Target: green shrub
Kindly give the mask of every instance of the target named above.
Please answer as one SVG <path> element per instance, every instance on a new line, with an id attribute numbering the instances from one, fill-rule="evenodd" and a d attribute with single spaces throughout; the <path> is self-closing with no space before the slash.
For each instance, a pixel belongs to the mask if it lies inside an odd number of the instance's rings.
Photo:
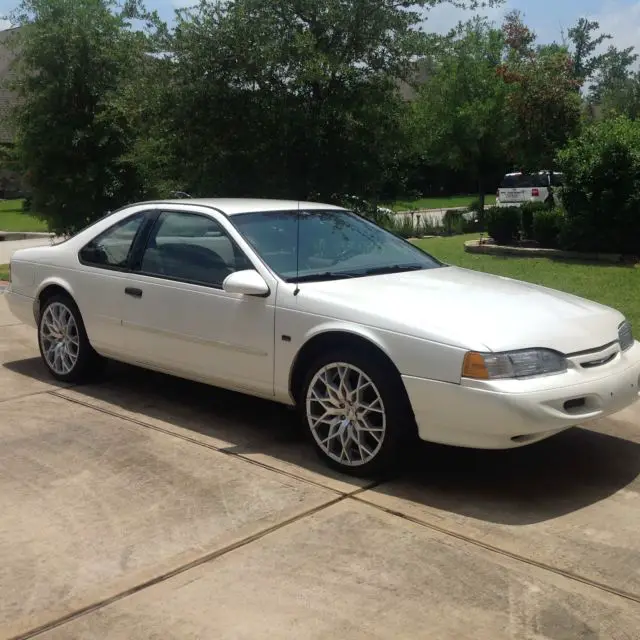
<path id="1" fill-rule="evenodd" d="M 416 236 L 417 231 L 413 222 L 409 216 L 399 216 L 397 217 L 393 217 L 383 223 L 383 226 L 394 233 L 406 239 Z"/>
<path id="2" fill-rule="evenodd" d="M 330 199 L 333 203 L 345 208 L 384 227 L 392 215 L 386 210 L 358 196 L 353 195 L 335 194 Z M 311 199 L 321 199 L 317 196 Z"/>
<path id="3" fill-rule="evenodd" d="M 486 210 L 486 217 L 487 231 L 497 244 L 507 245 L 516 242 L 519 238 L 521 226 L 521 213 L 519 207 L 492 207 Z"/>
<path id="4" fill-rule="evenodd" d="M 459 210 L 448 210 L 445 214 L 443 220 L 445 232 L 448 235 L 463 234 L 464 222 L 463 212 Z"/>
<path id="5" fill-rule="evenodd" d="M 468 208 L 469 212 L 472 212 L 476 214 L 483 214 L 484 212 L 481 206 L 481 202 L 479 198 L 475 198 L 471 203 Z"/>
<path id="6" fill-rule="evenodd" d="M 467 234 L 472 233 L 476 233 L 480 232 L 485 231 L 484 216 L 471 215 L 467 214 L 469 215 L 463 216 L 462 229 L 462 233 Z"/>
<path id="7" fill-rule="evenodd" d="M 532 230 L 532 237 L 542 248 L 557 248 L 559 245 L 559 237 L 565 222 L 564 212 L 558 208 L 551 209 L 545 208 L 536 212 L 533 217 Z"/>
<path id="8" fill-rule="evenodd" d="M 437 217 L 426 215 L 419 215 L 416 221 L 416 237 L 420 237 L 428 235 L 442 235 L 443 229 L 442 221 Z"/>
<path id="9" fill-rule="evenodd" d="M 482 231 L 484 230 L 486 214 L 487 209 L 480 206 L 480 199 L 476 198 L 469 206 L 467 210 L 469 214 L 465 219 L 466 223 L 465 225 L 466 229 L 463 233 L 472 233 L 475 231 Z"/>
<path id="10" fill-rule="evenodd" d="M 22 203 L 22 211 L 25 213 L 30 213 L 32 210 L 32 197 L 30 196 L 26 196 L 28 197 L 25 197 Z"/>
<path id="11" fill-rule="evenodd" d="M 534 217 L 538 212 L 547 211 L 551 208 L 548 204 L 541 202 L 526 202 L 520 206 L 521 216 L 521 228 L 523 237 L 528 240 L 535 239 L 533 233 Z"/>
<path id="12" fill-rule="evenodd" d="M 563 248 L 585 251 L 611 252 L 636 255 L 640 252 L 640 121 L 630 121 L 624 116 L 600 122 L 588 128 L 577 138 L 571 141 L 558 157 L 560 168 L 565 173 L 565 182 L 562 194 L 563 207 L 566 213 L 566 222 L 560 235 L 560 243 Z"/>
<path id="13" fill-rule="evenodd" d="M 428 216 L 419 214 L 415 216 L 405 215 L 390 216 L 380 224 L 390 231 L 404 238 L 421 237 L 427 235 L 441 235 L 443 232 L 443 227 L 434 219 Z"/>

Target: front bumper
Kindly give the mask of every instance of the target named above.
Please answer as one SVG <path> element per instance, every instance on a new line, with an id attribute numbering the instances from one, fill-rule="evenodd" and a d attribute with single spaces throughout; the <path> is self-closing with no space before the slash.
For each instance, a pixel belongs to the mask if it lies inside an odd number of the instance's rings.
<path id="1" fill-rule="evenodd" d="M 561 375 L 525 380 L 497 381 L 480 385 L 470 381 L 459 385 L 405 376 L 403 380 L 415 415 L 420 438 L 427 441 L 457 446 L 485 449 L 505 449 L 518 447 L 545 439 L 568 428 L 617 413 L 640 399 L 640 343 L 636 342 L 634 346 L 597 372 L 571 371 Z"/>

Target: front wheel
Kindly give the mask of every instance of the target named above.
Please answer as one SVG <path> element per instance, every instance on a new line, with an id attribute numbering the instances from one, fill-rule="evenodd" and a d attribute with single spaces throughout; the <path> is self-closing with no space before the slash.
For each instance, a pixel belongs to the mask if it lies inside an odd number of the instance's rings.
<path id="1" fill-rule="evenodd" d="M 350 475 L 361 476 L 377 475 L 395 468 L 402 458 L 404 447 L 411 436 L 416 433 L 415 422 L 403 385 L 396 371 L 376 355 L 355 350 L 328 353 L 318 358 L 308 370 L 299 405 L 305 423 L 308 428 L 317 452 L 328 465 Z"/>

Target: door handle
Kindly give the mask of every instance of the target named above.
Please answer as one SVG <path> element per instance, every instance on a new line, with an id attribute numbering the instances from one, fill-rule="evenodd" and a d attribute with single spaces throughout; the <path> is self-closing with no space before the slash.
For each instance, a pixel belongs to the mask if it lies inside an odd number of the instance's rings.
<path id="1" fill-rule="evenodd" d="M 143 292 L 141 289 L 137 288 L 130 287 L 126 287 L 125 290 L 125 294 L 131 296 L 135 298 L 141 298 L 143 294 Z"/>

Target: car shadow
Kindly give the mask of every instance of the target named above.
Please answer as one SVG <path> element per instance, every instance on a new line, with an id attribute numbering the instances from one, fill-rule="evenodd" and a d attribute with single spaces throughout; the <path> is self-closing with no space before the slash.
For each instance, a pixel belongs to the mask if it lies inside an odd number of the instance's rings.
<path id="1" fill-rule="evenodd" d="M 405 474 L 394 483 L 378 486 L 375 491 L 433 508 L 486 522 L 515 526 L 529 525 L 554 519 L 602 501 L 633 483 L 640 475 L 640 444 L 585 428 L 576 427 L 544 441 L 521 448 L 504 451 L 485 451 L 424 444 L 412 457 L 412 462 Z"/>
<path id="2" fill-rule="evenodd" d="M 400 474 L 377 485 L 375 491 L 455 514 L 497 524 L 526 525 L 547 521 L 578 510 L 606 499 L 632 483 L 640 476 L 640 443 L 582 428 L 574 428 L 548 440 L 519 449 L 504 451 L 487 451 L 455 448 L 423 443 L 412 451 Z M 111 363 L 102 382 L 72 389 L 87 403 L 106 403 L 114 413 L 135 413 L 140 421 L 158 421 L 199 434 L 220 450 L 233 455 L 263 454 L 273 459 L 315 472 L 327 478 L 336 478 L 362 487 L 368 483 L 350 479 L 325 467 L 313 451 L 294 411 L 278 404 L 126 365 Z M 38 358 L 4 364 L 10 370 L 41 379 L 44 369 Z"/>
<path id="3" fill-rule="evenodd" d="M 45 383 L 54 387 L 64 388 L 70 386 L 69 384 L 55 380 L 43 364 L 40 356 L 17 361 L 0 363 L 0 369 L 5 368 L 10 371 L 36 382 Z"/>
<path id="4" fill-rule="evenodd" d="M 111 361 L 105 373 L 95 383 L 72 387 L 74 397 L 93 406 L 158 427 L 184 429 L 200 436 L 199 440 L 227 454 L 245 456 L 265 455 L 285 463 L 319 474 L 318 482 L 325 478 L 330 478 L 353 485 L 353 490 L 373 483 L 369 480 L 353 479 L 327 468 L 314 452 L 293 410 L 276 403 Z M 5 363 L 6 369 L 40 380 L 49 376 L 39 357 Z"/>

